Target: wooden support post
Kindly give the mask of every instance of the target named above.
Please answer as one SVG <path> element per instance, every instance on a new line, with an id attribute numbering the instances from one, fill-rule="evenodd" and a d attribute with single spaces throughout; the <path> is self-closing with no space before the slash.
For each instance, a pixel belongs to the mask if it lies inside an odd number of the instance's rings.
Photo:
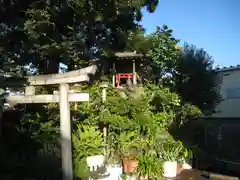
<path id="1" fill-rule="evenodd" d="M 76 101 L 74 104 L 74 120 L 77 120 L 78 107 L 78 103 Z"/>
<path id="2" fill-rule="evenodd" d="M 136 85 L 137 84 L 136 73 L 136 69 L 135 60 L 133 60 L 133 84 Z"/>
<path id="3" fill-rule="evenodd" d="M 115 75 L 113 75 L 112 78 L 112 84 L 114 88 L 116 83 L 115 79 Z"/>
<path id="4" fill-rule="evenodd" d="M 102 90 L 102 99 L 104 103 L 106 100 L 106 88 L 105 86 Z M 105 141 L 106 144 L 107 140 L 107 127 L 105 126 L 103 130 L 104 137 Z"/>
<path id="5" fill-rule="evenodd" d="M 115 77 L 116 73 L 116 65 L 114 60 L 113 65 L 113 71 L 112 69 L 113 74 L 112 79 L 112 83 L 113 87 L 115 87 L 116 81 Z"/>
<path id="6" fill-rule="evenodd" d="M 106 87 L 103 87 L 102 92 L 102 101 L 105 102 L 106 100 Z"/>
<path id="7" fill-rule="evenodd" d="M 106 100 L 107 93 L 106 90 L 108 86 L 107 84 L 103 84 L 101 85 L 102 89 L 102 102 L 105 102 Z M 103 129 L 104 142 L 107 143 L 107 128 L 105 125 Z M 104 153 L 105 157 L 107 155 L 107 151 L 105 148 Z"/>
<path id="8" fill-rule="evenodd" d="M 69 84 L 60 84 L 59 91 L 60 89 L 60 126 L 61 142 L 61 146 L 62 164 L 63 180 L 73 180 L 72 158 L 72 148 L 71 129 L 70 110 L 68 99 Z"/>

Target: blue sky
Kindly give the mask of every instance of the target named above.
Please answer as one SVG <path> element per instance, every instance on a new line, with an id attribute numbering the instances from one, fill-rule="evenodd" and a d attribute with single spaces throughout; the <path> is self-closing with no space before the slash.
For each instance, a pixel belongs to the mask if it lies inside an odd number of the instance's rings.
<path id="1" fill-rule="evenodd" d="M 223 66 L 227 66 L 240 64 L 240 0 L 161 0 L 155 13 L 150 14 L 144 11 L 143 21 L 141 23 L 147 31 L 147 33 L 153 32 L 155 30 L 156 26 L 165 24 L 174 30 L 174 36 L 181 40 L 195 45 L 199 48 L 203 48 L 212 56 L 215 61 L 215 65 Z"/>

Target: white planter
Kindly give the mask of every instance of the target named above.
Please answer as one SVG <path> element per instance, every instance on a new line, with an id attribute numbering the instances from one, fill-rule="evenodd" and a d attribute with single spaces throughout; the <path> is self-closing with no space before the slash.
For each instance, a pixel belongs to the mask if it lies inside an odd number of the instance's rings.
<path id="1" fill-rule="evenodd" d="M 87 160 L 87 164 L 90 169 L 90 171 L 96 170 L 97 168 L 103 166 L 105 161 L 105 157 L 102 155 L 94 155 L 96 156 L 91 156 L 87 157 L 86 162 Z"/>
<path id="2" fill-rule="evenodd" d="M 163 167 L 163 176 L 167 178 L 173 178 L 177 176 L 177 162 L 164 162 Z"/>
<path id="3" fill-rule="evenodd" d="M 123 172 L 122 167 L 121 165 L 117 164 L 109 164 L 111 165 L 107 165 L 107 172 L 110 173 L 109 179 L 112 180 L 117 180 L 121 179 L 121 176 Z"/>
<path id="4" fill-rule="evenodd" d="M 100 180 L 111 180 L 111 178 L 109 177 L 104 177 L 106 178 L 97 179 Z"/>
<path id="5" fill-rule="evenodd" d="M 129 180 L 137 180 L 137 176 L 133 175 L 134 176 L 127 176 L 126 179 Z"/>

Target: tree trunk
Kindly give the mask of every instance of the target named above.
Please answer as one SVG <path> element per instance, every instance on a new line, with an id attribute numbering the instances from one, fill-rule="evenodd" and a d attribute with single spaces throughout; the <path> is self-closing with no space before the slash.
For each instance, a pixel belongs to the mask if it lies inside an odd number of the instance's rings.
<path id="1" fill-rule="evenodd" d="M 60 64 L 59 60 L 53 59 L 49 59 L 45 60 L 45 62 L 44 67 L 43 74 L 54 74 L 59 72 L 59 64 Z"/>

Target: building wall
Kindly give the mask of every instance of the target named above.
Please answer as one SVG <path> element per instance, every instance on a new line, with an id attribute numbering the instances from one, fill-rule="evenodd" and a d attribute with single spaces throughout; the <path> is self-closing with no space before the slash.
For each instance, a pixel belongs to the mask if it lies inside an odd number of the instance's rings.
<path id="1" fill-rule="evenodd" d="M 219 71 L 219 75 L 222 79 L 222 82 L 220 86 L 220 91 L 223 99 L 222 101 L 217 108 L 217 112 L 212 116 L 217 117 L 240 117 L 240 69 L 232 69 L 228 71 Z"/>

